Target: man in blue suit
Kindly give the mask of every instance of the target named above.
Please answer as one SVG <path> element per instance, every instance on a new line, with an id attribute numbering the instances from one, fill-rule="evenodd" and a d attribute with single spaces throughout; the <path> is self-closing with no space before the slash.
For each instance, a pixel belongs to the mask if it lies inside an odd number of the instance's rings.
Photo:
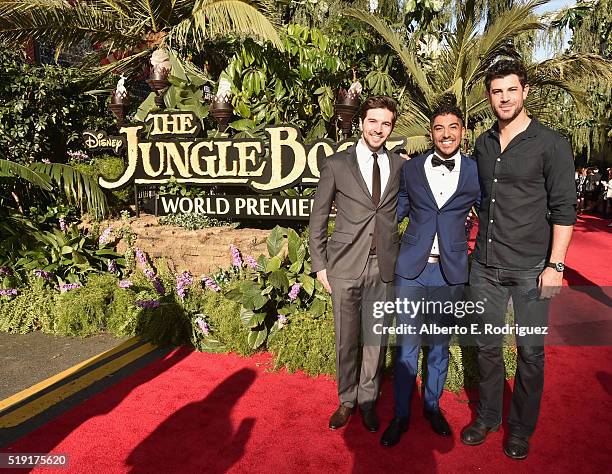
<path id="1" fill-rule="evenodd" d="M 450 436 L 450 428 L 439 407 L 439 402 L 445 382 L 448 368 L 450 334 L 431 335 L 431 327 L 450 328 L 454 315 L 452 309 L 462 296 L 464 284 L 468 281 L 468 261 L 465 222 L 471 207 L 479 201 L 480 191 L 476 162 L 459 151 L 464 131 L 463 115 L 457 107 L 441 106 L 432 114 L 430 136 L 434 145 L 433 150 L 404 163 L 401 173 L 398 203 L 398 220 L 409 217 L 409 226 L 403 236 L 395 271 L 396 296 L 401 302 L 411 301 L 422 306 L 417 308 L 403 304 L 398 307 L 396 327 L 411 327 L 411 333 L 398 336 L 398 349 L 395 370 L 394 394 L 395 398 L 395 416 L 381 438 L 381 445 L 392 446 L 398 443 L 402 434 L 408 429 L 410 414 L 410 403 L 416 380 L 419 352 L 421 345 L 429 345 L 424 396 L 424 413 L 436 434 Z"/>

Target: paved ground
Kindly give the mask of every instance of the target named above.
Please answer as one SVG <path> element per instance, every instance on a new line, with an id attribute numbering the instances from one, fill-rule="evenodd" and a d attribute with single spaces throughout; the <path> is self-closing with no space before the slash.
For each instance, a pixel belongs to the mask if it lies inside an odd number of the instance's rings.
<path id="1" fill-rule="evenodd" d="M 26 334 L 11 334 L 0 332 L 0 400 L 4 399 L 56 374 L 76 364 L 118 345 L 128 338 L 118 338 L 105 334 L 85 338 L 65 337 L 45 334 L 38 331 Z"/>

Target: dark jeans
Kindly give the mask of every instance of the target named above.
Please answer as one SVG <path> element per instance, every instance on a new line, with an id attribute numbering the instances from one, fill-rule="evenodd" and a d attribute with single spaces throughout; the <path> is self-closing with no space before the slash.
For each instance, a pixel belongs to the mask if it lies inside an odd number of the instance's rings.
<path id="1" fill-rule="evenodd" d="M 484 302 L 485 312 L 479 317 L 482 328 L 486 324 L 491 324 L 496 327 L 502 327 L 506 325 L 505 319 L 509 298 L 512 297 L 514 312 L 514 323 L 521 327 L 546 326 L 548 318 L 548 301 L 538 299 L 538 285 L 537 280 L 544 267 L 544 261 L 535 267 L 527 270 L 508 270 L 490 267 L 473 261 L 470 276 L 469 295 L 472 300 Z M 544 336 L 540 335 L 516 336 L 518 356 L 515 381 L 510 412 L 508 421 L 511 434 L 528 437 L 534 432 L 539 412 L 544 380 Z M 482 332 L 476 339 L 478 348 L 479 386 L 480 398 L 477 413 L 477 420 L 490 427 L 499 425 L 502 419 L 503 397 L 505 379 L 502 349 L 504 342 L 504 336 Z"/>

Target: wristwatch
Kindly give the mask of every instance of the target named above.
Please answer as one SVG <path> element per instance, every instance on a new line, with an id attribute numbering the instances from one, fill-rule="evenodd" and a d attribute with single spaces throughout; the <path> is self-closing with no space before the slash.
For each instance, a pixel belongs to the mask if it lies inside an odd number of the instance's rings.
<path id="1" fill-rule="evenodd" d="M 547 267 L 553 268 L 558 272 L 563 272 L 565 268 L 565 266 L 563 263 L 557 262 L 559 263 L 548 262 L 547 265 Z"/>

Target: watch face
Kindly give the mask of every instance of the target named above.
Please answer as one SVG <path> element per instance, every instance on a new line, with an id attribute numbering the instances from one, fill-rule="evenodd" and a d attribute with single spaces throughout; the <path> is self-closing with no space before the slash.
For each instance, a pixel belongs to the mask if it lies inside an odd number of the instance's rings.
<path id="1" fill-rule="evenodd" d="M 556 271 L 561 272 L 563 272 L 565 267 L 563 263 L 555 263 L 555 267 Z"/>

